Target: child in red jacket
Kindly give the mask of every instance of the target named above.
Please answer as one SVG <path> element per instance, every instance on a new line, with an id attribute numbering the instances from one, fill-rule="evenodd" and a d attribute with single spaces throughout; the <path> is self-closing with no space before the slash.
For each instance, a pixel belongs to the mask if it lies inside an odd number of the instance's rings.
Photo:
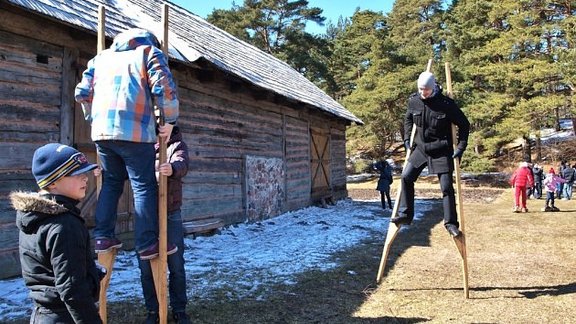
<path id="1" fill-rule="evenodd" d="M 510 184 L 515 188 L 514 195 L 515 201 L 515 205 L 512 212 L 527 212 L 526 201 L 527 197 L 526 192 L 527 187 L 533 187 L 534 183 L 533 177 L 527 162 L 522 162 L 519 167 L 513 174 L 510 180 Z"/>

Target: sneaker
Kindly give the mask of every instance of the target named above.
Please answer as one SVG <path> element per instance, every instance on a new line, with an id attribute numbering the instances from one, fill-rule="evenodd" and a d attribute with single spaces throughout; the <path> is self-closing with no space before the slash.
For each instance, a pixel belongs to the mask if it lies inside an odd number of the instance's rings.
<path id="1" fill-rule="evenodd" d="M 560 211 L 560 209 L 554 206 L 552 206 L 551 209 L 551 211 L 556 212 Z"/>
<path id="2" fill-rule="evenodd" d="M 159 323 L 159 314 L 156 312 L 148 312 L 148 314 L 143 324 L 155 324 Z"/>
<path id="3" fill-rule="evenodd" d="M 549 206 L 546 206 L 543 208 L 542 209 L 543 212 L 548 212 L 552 211 L 552 208 Z"/>
<path id="4" fill-rule="evenodd" d="M 181 311 L 182 312 L 177 312 L 173 313 L 173 317 L 174 321 L 178 324 L 189 324 L 191 323 L 189 319 L 189 318 L 185 312 Z"/>
<path id="5" fill-rule="evenodd" d="M 521 210 L 521 212 L 527 213 L 528 211 L 529 210 L 525 207 L 524 206 Z"/>
<path id="6" fill-rule="evenodd" d="M 460 236 L 461 233 L 457 226 L 453 224 L 446 224 L 445 227 L 447 231 L 448 231 L 451 236 L 456 237 Z"/>
<path id="7" fill-rule="evenodd" d="M 143 260 L 149 260 L 154 258 L 158 256 L 159 254 L 159 243 L 157 242 L 148 248 L 139 252 L 140 259 Z M 178 251 L 178 247 L 174 244 L 170 243 L 167 243 L 167 255 L 170 255 Z"/>
<path id="8" fill-rule="evenodd" d="M 519 213 L 520 211 L 520 207 L 518 206 L 514 206 L 516 207 L 513 207 L 512 211 L 515 213 Z"/>
<path id="9" fill-rule="evenodd" d="M 122 247 L 122 242 L 116 238 L 97 238 L 95 241 L 95 252 L 98 253 L 103 253 L 111 251 L 113 249 Z"/>

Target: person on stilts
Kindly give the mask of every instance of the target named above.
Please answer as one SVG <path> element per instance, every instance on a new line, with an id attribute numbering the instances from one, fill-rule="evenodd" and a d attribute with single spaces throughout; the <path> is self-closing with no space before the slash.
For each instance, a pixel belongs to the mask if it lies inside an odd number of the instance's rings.
<path id="1" fill-rule="evenodd" d="M 405 140 L 405 147 L 412 150 L 401 176 L 402 185 L 403 189 L 400 198 L 398 214 L 390 220 L 397 225 L 410 225 L 414 216 L 414 183 L 426 166 L 430 174 L 437 174 L 439 179 L 443 197 L 444 225 L 451 236 L 456 237 L 461 234 L 457 217 L 455 195 L 453 183 L 454 159 L 461 158 L 467 146 L 470 124 L 467 118 L 454 101 L 450 98 L 444 95 L 434 76 L 431 72 L 422 72 L 417 81 L 418 92 L 410 96 L 404 122 Z M 457 148 L 453 149 L 453 142 L 451 134 L 451 123 L 458 127 L 458 139 Z M 412 147 L 410 147 L 410 136 L 414 124 L 417 129 Z"/>
<path id="2" fill-rule="evenodd" d="M 168 139 L 179 115 L 179 103 L 176 85 L 168 65 L 168 58 L 160 48 L 160 43 L 154 34 L 147 30 L 136 28 L 132 28 L 117 34 L 110 48 L 102 51 L 88 62 L 81 81 L 75 88 L 75 98 L 82 106 L 85 118 L 91 123 L 91 138 L 96 144 L 98 157 L 102 168 L 102 187 L 96 207 L 94 235 L 96 253 L 104 253 L 122 246 L 122 242 L 115 236 L 118 203 L 123 191 L 125 179 L 130 181 L 133 192 L 135 214 L 134 229 L 136 250 L 141 259 L 148 260 L 156 258 L 159 254 L 158 231 L 158 186 L 155 176 L 155 146 L 157 135 Z M 154 109 L 155 105 L 162 110 L 166 121 L 165 125 L 157 125 Z M 176 245 L 170 244 L 167 249 L 170 255 L 178 250 Z"/>

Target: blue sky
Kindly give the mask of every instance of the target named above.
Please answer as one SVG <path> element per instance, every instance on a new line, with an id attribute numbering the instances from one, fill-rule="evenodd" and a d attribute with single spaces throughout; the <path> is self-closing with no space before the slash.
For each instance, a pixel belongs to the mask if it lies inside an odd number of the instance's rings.
<path id="1" fill-rule="evenodd" d="M 366 10 L 381 11 L 385 13 L 389 12 L 392 8 L 394 0 L 308 0 L 310 7 L 318 7 L 323 9 L 323 16 L 326 17 L 326 22 L 331 21 L 335 24 L 340 16 L 347 17 L 351 17 L 358 6 L 362 10 Z M 204 18 L 215 9 L 230 9 L 234 0 L 173 0 L 171 1 Z M 325 29 L 313 23 L 306 27 L 309 33 L 324 33 Z M 235 3 L 241 5 L 244 0 L 236 0 Z"/>

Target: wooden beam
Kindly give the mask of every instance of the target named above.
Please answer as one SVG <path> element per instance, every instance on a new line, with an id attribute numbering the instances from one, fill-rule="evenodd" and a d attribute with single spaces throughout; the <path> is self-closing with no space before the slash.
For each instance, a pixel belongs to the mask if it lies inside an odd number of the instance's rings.
<path id="1" fill-rule="evenodd" d="M 158 215 L 159 219 L 159 256 L 149 261 L 153 272 L 157 298 L 159 306 L 159 316 L 160 324 L 167 324 L 168 310 L 167 300 L 168 296 L 167 289 L 167 221 L 168 214 L 167 209 L 167 176 L 160 174 L 159 177 Z M 168 22 L 169 8 L 165 2 L 162 7 L 162 25 L 163 29 L 162 44 L 162 50 L 168 59 L 168 38 L 169 20 Z M 159 136 L 159 163 L 163 163 L 167 161 L 167 140 Z M 160 115 L 160 125 L 164 125 L 163 112 Z"/>

